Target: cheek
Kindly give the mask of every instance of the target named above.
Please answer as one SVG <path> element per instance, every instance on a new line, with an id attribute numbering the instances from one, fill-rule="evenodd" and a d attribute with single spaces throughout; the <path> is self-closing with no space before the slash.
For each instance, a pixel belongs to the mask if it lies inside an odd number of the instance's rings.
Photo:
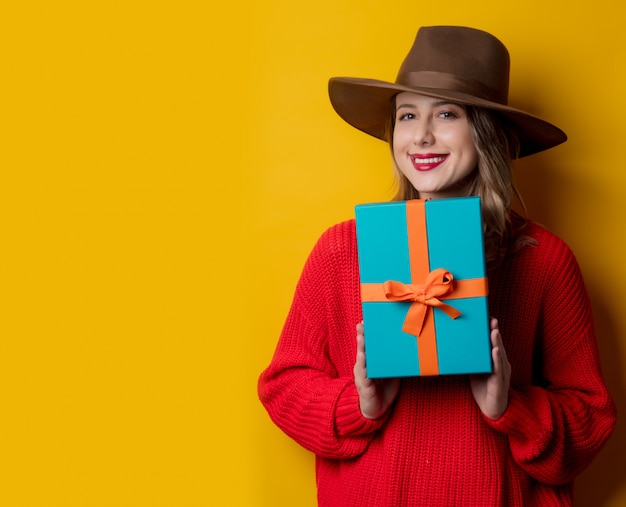
<path id="1" fill-rule="evenodd" d="M 478 159 L 477 151 L 471 133 L 464 131 L 452 131 L 438 137 L 439 139 L 449 147 L 455 149 L 468 163 L 472 161 L 476 163 Z"/>
<path id="2" fill-rule="evenodd" d="M 471 132 L 468 127 L 458 134 L 459 143 L 462 147 L 465 152 L 474 156 L 477 156 L 477 153 L 474 141 Z"/>
<path id="3" fill-rule="evenodd" d="M 394 157 L 396 157 L 403 153 L 407 152 L 407 140 L 408 134 L 401 128 L 396 128 L 393 133 L 392 140 L 393 138 L 393 151 Z"/>
<path id="4" fill-rule="evenodd" d="M 477 166 L 478 162 L 478 152 L 475 145 L 472 137 L 470 136 L 467 140 L 466 149 L 466 153 L 469 160 L 470 160 L 473 167 Z"/>

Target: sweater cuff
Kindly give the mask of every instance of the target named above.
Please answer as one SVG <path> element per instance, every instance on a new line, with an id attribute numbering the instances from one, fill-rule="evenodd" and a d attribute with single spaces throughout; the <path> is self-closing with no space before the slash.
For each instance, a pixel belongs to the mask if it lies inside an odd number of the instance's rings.
<path id="1" fill-rule="evenodd" d="M 513 390 L 509 390 L 509 403 L 507 408 L 503 415 L 497 420 L 493 420 L 483 415 L 484 420 L 494 429 L 515 439 L 525 439 L 526 435 L 536 435 L 540 434 L 542 430 L 540 421 L 537 416 L 529 417 L 528 402 L 521 394 Z"/>
<path id="2" fill-rule="evenodd" d="M 335 426 L 337 434 L 341 437 L 362 435 L 373 432 L 380 428 L 386 420 L 388 412 L 384 415 L 377 419 L 369 419 L 363 416 L 360 409 L 359 398 L 358 392 L 354 383 L 349 383 L 343 390 L 339 396 L 336 406 L 335 421 Z"/>

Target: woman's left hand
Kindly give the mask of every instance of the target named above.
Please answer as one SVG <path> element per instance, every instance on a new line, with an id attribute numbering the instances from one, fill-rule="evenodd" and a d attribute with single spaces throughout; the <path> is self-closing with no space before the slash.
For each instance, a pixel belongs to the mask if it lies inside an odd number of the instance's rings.
<path id="1" fill-rule="evenodd" d="M 473 395 L 480 409 L 485 416 L 495 421 L 502 416 L 508 405 L 508 393 L 510 385 L 511 367 L 509 362 L 502 342 L 497 319 L 493 318 L 491 321 L 491 331 L 490 335 L 492 348 L 493 373 L 486 375 L 474 375 L 470 376 L 470 382 Z"/>

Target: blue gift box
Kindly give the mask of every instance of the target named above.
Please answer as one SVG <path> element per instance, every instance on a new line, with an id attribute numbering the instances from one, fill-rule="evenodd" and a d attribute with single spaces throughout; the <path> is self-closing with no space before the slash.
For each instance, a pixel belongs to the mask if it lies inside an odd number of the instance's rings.
<path id="1" fill-rule="evenodd" d="M 426 201 L 418 200 L 358 205 L 355 210 L 368 378 L 376 378 L 478 373 L 487 373 L 492 371 L 486 273 L 480 200 L 477 196 Z"/>

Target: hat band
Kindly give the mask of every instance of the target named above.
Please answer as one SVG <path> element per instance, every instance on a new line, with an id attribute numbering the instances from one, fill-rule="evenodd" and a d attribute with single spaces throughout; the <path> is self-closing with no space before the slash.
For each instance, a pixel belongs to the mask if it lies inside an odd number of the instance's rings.
<path id="1" fill-rule="evenodd" d="M 506 91 L 502 93 L 478 81 L 452 74 L 432 71 L 416 71 L 399 74 L 395 83 L 405 86 L 416 88 L 430 88 L 441 89 L 465 94 L 501 104 L 506 106 L 508 98 Z"/>

